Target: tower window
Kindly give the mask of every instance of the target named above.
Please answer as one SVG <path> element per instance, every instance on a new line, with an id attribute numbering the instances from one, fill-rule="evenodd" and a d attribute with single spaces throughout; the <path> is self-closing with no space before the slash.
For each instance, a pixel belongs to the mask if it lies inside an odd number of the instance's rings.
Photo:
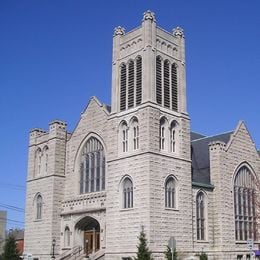
<path id="1" fill-rule="evenodd" d="M 165 185 L 165 207 L 168 208 L 176 208 L 176 187 L 175 180 L 172 176 L 168 178 Z"/>
<path id="2" fill-rule="evenodd" d="M 167 134 L 166 124 L 166 120 L 163 116 L 163 118 L 161 118 L 160 123 L 160 134 L 159 132 L 160 136 L 160 150 L 166 150 L 166 146 Z"/>
<path id="3" fill-rule="evenodd" d="M 172 64 L 172 65 L 171 69 L 172 67 L 171 73 L 172 73 L 171 77 L 172 96 L 172 109 L 176 111 L 178 110 L 178 96 L 177 79 L 177 68 L 176 64 Z"/>
<path id="4" fill-rule="evenodd" d="M 125 178 L 123 182 L 123 208 L 132 208 L 133 206 L 133 184 L 130 178 Z"/>
<path id="5" fill-rule="evenodd" d="M 136 105 L 140 105 L 142 101 L 142 58 L 139 56 L 136 61 Z"/>
<path id="6" fill-rule="evenodd" d="M 161 105 L 162 103 L 162 62 L 160 57 L 158 55 L 156 58 L 156 99 L 157 103 Z"/>
<path id="7" fill-rule="evenodd" d="M 134 72 L 134 62 L 132 60 L 129 62 L 128 69 L 128 108 L 130 108 L 134 107 L 134 77 L 135 77 Z"/>
<path id="8" fill-rule="evenodd" d="M 163 61 L 161 57 L 157 55 L 156 60 L 156 101 L 158 104 L 163 106 L 167 108 L 171 108 L 173 110 L 178 111 L 178 93 L 177 70 L 177 66 L 175 63 L 171 64 L 169 60 L 165 60 Z"/>
<path id="9" fill-rule="evenodd" d="M 122 63 L 120 67 L 120 111 L 126 110 L 128 108 L 132 108 L 136 106 L 141 104 L 142 100 L 142 57 L 138 56 L 135 61 L 131 60 L 128 62 L 128 66 L 125 65 L 125 63 Z"/>
<path id="10" fill-rule="evenodd" d="M 127 122 L 123 122 L 121 126 L 121 130 L 122 144 L 122 150 L 123 152 L 127 152 L 128 150 L 128 127 L 126 123 Z"/>
<path id="11" fill-rule="evenodd" d="M 36 219 L 42 219 L 42 210 L 43 200 L 41 195 L 39 193 L 36 198 Z"/>
<path id="12" fill-rule="evenodd" d="M 131 125 L 132 131 L 133 148 L 133 150 L 135 150 L 139 149 L 139 126 L 137 118 L 134 118 L 132 121 Z"/>
<path id="13" fill-rule="evenodd" d="M 176 138 L 177 124 L 176 120 L 175 122 L 174 120 L 171 124 L 170 129 L 170 151 L 174 153 L 176 152 L 176 140 L 177 142 Z"/>
<path id="14" fill-rule="evenodd" d="M 125 110 L 126 108 L 126 87 L 127 83 L 126 76 L 126 65 L 124 64 L 122 64 L 120 70 L 120 111 Z"/>
<path id="15" fill-rule="evenodd" d="M 170 67 L 169 69 L 170 64 L 169 66 L 169 62 L 170 61 L 166 60 L 164 62 L 164 106 L 168 108 L 170 108 L 170 81 L 169 77 L 170 77 L 169 71 Z"/>

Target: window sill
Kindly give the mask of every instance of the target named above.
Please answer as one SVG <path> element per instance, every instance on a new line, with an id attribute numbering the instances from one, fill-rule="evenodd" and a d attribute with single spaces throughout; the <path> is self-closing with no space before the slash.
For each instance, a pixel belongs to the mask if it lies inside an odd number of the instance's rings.
<path id="1" fill-rule="evenodd" d="M 132 208 L 124 208 L 120 209 L 120 212 L 129 211 L 134 210 L 133 206 Z"/>
<path id="2" fill-rule="evenodd" d="M 179 209 L 177 208 L 171 208 L 165 207 L 165 210 L 170 211 L 179 211 Z"/>
<path id="3" fill-rule="evenodd" d="M 247 240 L 236 240 L 235 243 L 238 244 L 247 244 Z M 254 241 L 254 243 L 255 245 L 260 243 L 259 239 L 258 241 Z"/>
<path id="4" fill-rule="evenodd" d="M 34 222 L 42 222 L 43 221 L 42 217 L 41 219 L 35 219 Z"/>
<path id="5" fill-rule="evenodd" d="M 209 244 L 209 241 L 207 240 L 196 240 L 197 243 L 204 244 Z"/>

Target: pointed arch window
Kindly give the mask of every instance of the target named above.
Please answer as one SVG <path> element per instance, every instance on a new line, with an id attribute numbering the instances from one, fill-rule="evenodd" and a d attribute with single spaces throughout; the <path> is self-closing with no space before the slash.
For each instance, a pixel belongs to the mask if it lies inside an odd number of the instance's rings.
<path id="1" fill-rule="evenodd" d="M 128 150 L 128 127 L 126 123 L 124 121 L 122 124 L 122 150 L 123 152 L 127 152 Z"/>
<path id="2" fill-rule="evenodd" d="M 175 63 L 171 63 L 170 61 L 159 56 L 157 56 L 156 59 L 156 100 L 157 104 L 161 105 L 167 108 L 171 109 L 175 111 L 178 111 L 178 75 L 177 66 Z"/>
<path id="3" fill-rule="evenodd" d="M 132 121 L 132 126 L 131 124 L 132 130 L 133 146 L 133 150 L 135 150 L 139 149 L 139 128 L 138 119 L 136 118 L 135 117 Z"/>
<path id="4" fill-rule="evenodd" d="M 81 153 L 80 174 L 80 194 L 105 190 L 105 154 L 103 146 L 99 140 L 94 137 L 90 137 L 87 141 L 83 148 Z"/>
<path id="5" fill-rule="evenodd" d="M 139 56 L 134 60 L 129 60 L 128 64 L 122 63 L 120 66 L 120 111 L 121 111 L 140 105 L 142 101 L 142 58 L 143 57 Z"/>
<path id="6" fill-rule="evenodd" d="M 43 201 L 42 197 L 39 193 L 36 198 L 36 219 L 42 219 L 42 215 Z"/>
<path id="7" fill-rule="evenodd" d="M 176 139 L 177 135 L 176 137 L 177 127 L 177 123 L 178 122 L 174 121 L 171 123 L 170 130 L 170 151 L 173 153 L 177 152 L 176 151 Z"/>
<path id="8" fill-rule="evenodd" d="M 176 208 L 176 182 L 174 178 L 172 176 L 168 178 L 165 184 L 165 207 L 168 208 Z"/>
<path id="9" fill-rule="evenodd" d="M 70 237 L 71 233 L 69 228 L 67 225 L 64 232 L 64 246 L 66 247 L 70 247 Z"/>
<path id="10" fill-rule="evenodd" d="M 35 156 L 35 176 L 38 175 L 42 174 L 41 173 L 42 161 L 42 152 L 40 148 L 39 147 L 36 151 Z"/>
<path id="11" fill-rule="evenodd" d="M 129 179 L 128 177 L 123 180 L 123 208 L 133 208 L 133 184 L 130 178 Z"/>
<path id="12" fill-rule="evenodd" d="M 43 163 L 42 168 L 42 170 L 41 168 L 43 174 L 47 174 L 48 170 L 49 150 L 48 146 L 45 146 L 43 150 L 42 156 L 43 160 L 42 158 L 42 165 Z"/>
<path id="13" fill-rule="evenodd" d="M 205 216 L 205 205 L 206 207 L 205 198 L 205 194 L 201 191 L 197 194 L 196 199 L 196 217 L 197 235 L 197 240 L 205 240 L 205 221 L 206 223 Z"/>
<path id="14" fill-rule="evenodd" d="M 257 240 L 256 225 L 256 207 L 255 196 L 256 198 L 255 181 L 254 176 L 247 166 L 242 166 L 238 171 L 235 178 L 234 185 L 234 199 L 235 221 L 235 236 L 236 240 L 245 241 L 249 239 Z"/>
<path id="15" fill-rule="evenodd" d="M 166 150 L 166 145 L 167 135 L 166 120 L 164 117 L 162 119 L 161 117 L 160 124 L 160 150 Z"/>

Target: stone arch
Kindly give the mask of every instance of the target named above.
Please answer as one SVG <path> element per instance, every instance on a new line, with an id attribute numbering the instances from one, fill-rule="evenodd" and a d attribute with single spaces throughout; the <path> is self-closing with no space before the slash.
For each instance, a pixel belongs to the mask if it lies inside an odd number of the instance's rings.
<path id="1" fill-rule="evenodd" d="M 75 240 L 77 244 L 81 244 L 83 248 L 86 255 L 94 254 L 95 253 L 100 250 L 100 225 L 99 221 L 95 218 L 90 216 L 84 216 L 76 222 L 75 227 Z"/>

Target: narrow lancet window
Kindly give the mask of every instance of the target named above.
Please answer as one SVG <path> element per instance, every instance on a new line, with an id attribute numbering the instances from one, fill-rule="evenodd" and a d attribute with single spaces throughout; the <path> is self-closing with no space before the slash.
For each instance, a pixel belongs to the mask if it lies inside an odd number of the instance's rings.
<path id="1" fill-rule="evenodd" d="M 156 102 L 161 105 L 162 103 L 162 62 L 160 57 L 158 55 L 156 58 Z"/>
<path id="2" fill-rule="evenodd" d="M 197 219 L 196 217 L 197 229 L 197 239 L 200 240 L 205 240 L 205 196 L 203 192 L 199 192 L 197 195 L 196 200 L 196 211 Z"/>
<path id="3" fill-rule="evenodd" d="M 168 108 L 170 108 L 170 72 L 169 74 L 170 67 L 169 62 L 170 61 L 166 60 L 164 62 L 164 106 Z"/>
<path id="4" fill-rule="evenodd" d="M 178 96 L 177 79 L 177 68 L 176 64 L 172 64 L 171 69 L 171 82 L 172 92 L 171 90 L 172 94 L 172 109 L 175 111 L 179 110 L 178 109 Z"/>
<path id="5" fill-rule="evenodd" d="M 176 208 L 176 193 L 175 195 L 176 188 L 175 181 L 173 177 L 169 177 L 166 182 L 165 187 L 165 207 L 168 208 Z"/>
<path id="6" fill-rule="evenodd" d="M 132 208 L 133 206 L 133 184 L 131 180 L 129 179 L 131 178 L 125 178 L 123 182 L 123 208 Z"/>
<path id="7" fill-rule="evenodd" d="M 122 64 L 120 68 L 120 111 L 122 111 L 126 109 L 126 87 L 127 83 L 126 72 L 126 65 L 124 64 Z"/>
<path id="8" fill-rule="evenodd" d="M 130 108 L 134 107 L 134 93 L 135 95 L 134 86 L 135 88 L 134 83 L 134 77 L 135 79 L 134 70 L 134 61 L 131 60 L 129 63 L 128 68 L 128 108 Z"/>
<path id="9" fill-rule="evenodd" d="M 136 105 L 140 105 L 142 101 L 142 57 L 139 56 L 136 61 Z"/>

